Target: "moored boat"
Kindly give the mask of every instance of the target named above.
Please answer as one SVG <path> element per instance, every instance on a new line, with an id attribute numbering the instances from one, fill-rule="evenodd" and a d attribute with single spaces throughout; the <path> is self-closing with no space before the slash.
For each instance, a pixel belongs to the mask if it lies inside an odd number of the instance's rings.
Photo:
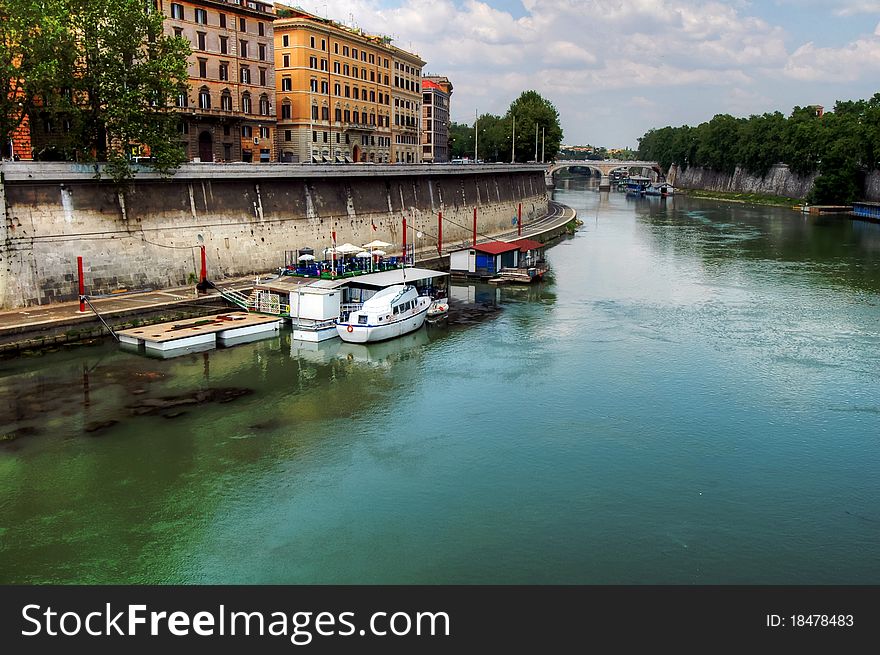
<path id="1" fill-rule="evenodd" d="M 630 176 L 626 182 L 626 194 L 639 195 L 643 195 L 650 184 L 650 179 L 642 176 Z"/>
<path id="2" fill-rule="evenodd" d="M 644 191 L 645 195 L 654 196 L 660 196 L 665 197 L 674 194 L 674 189 L 670 183 L 660 183 L 658 184 L 651 184 L 646 187 Z"/>
<path id="3" fill-rule="evenodd" d="M 423 325 L 433 301 L 430 296 L 420 296 L 414 287 L 406 285 L 395 285 L 383 289 L 366 300 L 360 309 L 351 312 L 345 321 L 339 319 L 336 323 L 337 333 L 344 342 L 363 343 L 381 341 L 397 337 L 419 329 Z"/>

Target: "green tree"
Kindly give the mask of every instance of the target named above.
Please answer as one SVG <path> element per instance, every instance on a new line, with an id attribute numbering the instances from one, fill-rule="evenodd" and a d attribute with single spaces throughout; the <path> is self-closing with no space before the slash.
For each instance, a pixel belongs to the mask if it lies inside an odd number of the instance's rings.
<path id="1" fill-rule="evenodd" d="M 470 125 L 452 122 L 449 128 L 449 145 L 451 158 L 461 158 L 474 155 L 474 128 Z"/>
<path id="2" fill-rule="evenodd" d="M 552 103 L 533 90 L 523 92 L 511 105 L 504 119 L 509 125 L 508 129 L 512 137 L 514 116 L 516 124 L 516 146 L 515 161 L 523 162 L 535 159 L 535 141 L 536 127 L 538 137 L 537 156 L 540 161 L 543 142 L 544 161 L 551 161 L 556 157 L 562 142 L 563 132 L 560 124 L 558 111 Z"/>
<path id="3" fill-rule="evenodd" d="M 166 36 L 163 32 L 164 15 L 142 0 L 67 0 L 71 3 L 70 28 L 76 37 L 77 69 L 70 83 L 74 91 L 73 122 L 77 144 L 89 159 L 108 162 L 109 171 L 116 182 L 132 177 L 133 172 L 128 155 L 130 146 L 147 146 L 157 170 L 166 174 L 185 160 L 185 155 L 177 140 L 178 116 L 174 110 L 175 98 L 188 90 L 187 56 L 190 52 L 189 43 L 182 38 Z"/>
<path id="4" fill-rule="evenodd" d="M 0 0 L 0 84 L 5 91 L 0 96 L 0 138 L 6 144 L 26 117 L 38 107 L 45 107 L 49 99 L 56 94 L 57 81 L 71 78 L 73 72 L 74 52 L 71 35 L 68 28 L 66 3 L 61 0 L 46 2 L 39 0 Z"/>

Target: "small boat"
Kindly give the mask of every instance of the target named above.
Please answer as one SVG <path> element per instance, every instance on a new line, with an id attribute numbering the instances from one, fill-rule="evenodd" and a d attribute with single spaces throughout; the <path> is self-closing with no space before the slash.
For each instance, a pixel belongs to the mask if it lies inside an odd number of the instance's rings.
<path id="1" fill-rule="evenodd" d="M 661 183 L 659 184 L 651 184 L 646 187 L 644 191 L 645 195 L 652 196 L 660 196 L 665 197 L 674 194 L 674 189 L 670 183 Z"/>
<path id="2" fill-rule="evenodd" d="M 401 336 L 418 329 L 424 324 L 429 309 L 434 301 L 430 296 L 420 296 L 414 287 L 406 285 L 394 285 L 380 290 L 364 302 L 360 309 L 351 312 L 345 321 L 339 319 L 336 323 L 337 333 L 343 341 L 354 343 L 363 343 L 381 341 Z"/>
<path id="3" fill-rule="evenodd" d="M 639 176 L 630 176 L 626 182 L 626 194 L 642 195 L 650 184 L 650 178 Z"/>
<path id="4" fill-rule="evenodd" d="M 427 320 L 431 321 L 435 321 L 448 317 L 449 304 L 447 296 L 442 298 L 438 298 L 433 301 L 430 306 L 427 313 Z"/>

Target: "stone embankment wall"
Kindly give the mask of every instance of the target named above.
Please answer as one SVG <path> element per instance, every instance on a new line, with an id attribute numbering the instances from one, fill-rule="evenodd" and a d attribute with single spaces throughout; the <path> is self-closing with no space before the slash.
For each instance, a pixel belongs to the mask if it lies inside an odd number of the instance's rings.
<path id="1" fill-rule="evenodd" d="M 730 174 L 699 167 L 690 167 L 683 171 L 674 163 L 667 177 L 673 186 L 689 189 L 709 190 L 738 193 L 751 193 L 773 195 L 800 199 L 805 198 L 811 189 L 816 175 L 803 176 L 792 173 L 786 164 L 777 164 L 762 178 L 749 173 L 738 167 L 733 174 Z"/>
<path id="2" fill-rule="evenodd" d="M 510 229 L 521 202 L 524 224 L 545 214 L 549 205 L 542 166 L 308 166 L 284 164 L 245 165 L 189 164 L 168 180 L 144 172 L 122 193 L 110 182 L 95 180 L 93 168 L 78 165 L 16 162 L 0 166 L 0 304 L 6 309 L 77 298 L 76 257 L 83 256 L 87 294 L 100 295 L 122 289 L 162 288 L 188 284 L 199 269 L 199 245 L 206 246 L 209 279 L 274 271 L 285 262 L 285 252 L 311 246 L 319 256 L 336 231 L 337 243 L 363 244 L 378 238 L 393 244 L 388 255 L 401 253 L 403 218 L 408 221 L 408 242 L 424 249 L 436 248 L 437 213 L 443 211 L 443 248 L 471 240 L 474 206 L 477 210 L 479 233 L 488 234 Z"/>

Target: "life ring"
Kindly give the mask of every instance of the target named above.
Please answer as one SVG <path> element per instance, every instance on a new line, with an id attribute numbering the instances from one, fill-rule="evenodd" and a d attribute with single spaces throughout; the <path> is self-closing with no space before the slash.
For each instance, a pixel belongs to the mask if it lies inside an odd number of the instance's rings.
<path id="1" fill-rule="evenodd" d="M 349 325 L 347 328 L 347 332 L 352 333 L 354 330 L 353 326 Z"/>

